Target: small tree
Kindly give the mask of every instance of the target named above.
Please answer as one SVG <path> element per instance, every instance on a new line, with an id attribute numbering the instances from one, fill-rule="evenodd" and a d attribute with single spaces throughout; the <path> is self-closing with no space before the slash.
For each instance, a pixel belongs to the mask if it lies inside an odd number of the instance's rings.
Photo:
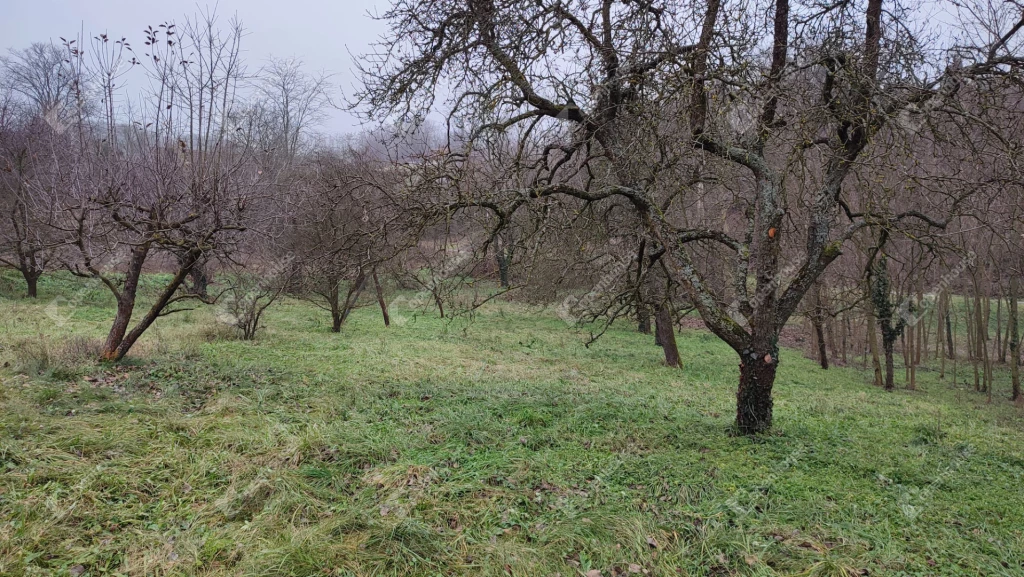
<path id="1" fill-rule="evenodd" d="M 217 320 L 233 327 L 243 340 L 253 340 L 261 327 L 264 313 L 282 296 L 291 289 L 297 272 L 294 255 L 289 253 L 257 272 L 252 271 L 253 266 L 239 267 L 231 274 L 226 275 L 228 286 L 222 293 Z"/>
<path id="2" fill-rule="evenodd" d="M 76 274 L 100 280 L 116 297 L 117 311 L 100 356 L 105 360 L 120 360 L 158 318 L 184 309 L 174 304 L 199 296 L 179 290 L 195 266 L 214 255 L 228 253 L 246 226 L 244 215 L 264 183 L 252 157 L 249 127 L 227 124 L 228 112 L 238 105 L 238 87 L 245 74 L 240 59 L 241 24 L 233 21 L 226 31 L 218 29 L 214 15 L 196 20 L 187 20 L 181 29 L 170 23 L 146 29 L 145 54 L 136 54 L 129 42 L 101 35 L 92 40 L 91 61 L 84 61 L 83 52 L 69 46 L 69 58 L 100 83 L 98 93 L 103 95 L 103 123 L 81 122 L 77 125 L 78 142 L 72 159 L 60 167 L 53 189 L 61 191 L 51 200 L 61 213 L 59 225 L 75 252 L 67 266 Z M 177 263 L 146 311 L 132 326 L 143 270 L 153 256 L 166 256 L 165 262 Z M 141 107 L 121 110 L 117 105 L 125 66 L 141 65 L 155 86 Z M 118 122 L 124 116 L 132 120 L 127 127 Z M 112 272 L 103 268 L 115 264 Z"/>
<path id="3" fill-rule="evenodd" d="M 41 189 L 52 164 L 50 156 L 42 154 L 49 145 L 60 146 L 59 135 L 52 135 L 51 130 L 41 119 L 26 113 L 10 103 L 0 102 L 0 209 L 2 213 L 0 228 L 0 262 L 19 271 L 25 280 L 28 297 L 36 298 L 38 279 L 53 262 L 59 240 L 50 226 L 54 214 L 46 202 L 46 195 Z"/>
<path id="4" fill-rule="evenodd" d="M 339 332 L 351 313 L 359 304 L 360 297 L 369 282 L 373 282 L 384 318 L 389 319 L 376 269 L 401 251 L 409 234 L 406 228 L 407 216 L 395 203 L 392 193 L 397 184 L 394 175 L 380 169 L 380 164 L 352 148 L 342 151 L 319 150 L 311 153 L 296 166 L 296 182 L 290 193 L 293 199 L 284 234 L 287 243 L 296 254 L 301 280 L 297 285 L 297 294 L 331 314 L 331 332 Z"/>

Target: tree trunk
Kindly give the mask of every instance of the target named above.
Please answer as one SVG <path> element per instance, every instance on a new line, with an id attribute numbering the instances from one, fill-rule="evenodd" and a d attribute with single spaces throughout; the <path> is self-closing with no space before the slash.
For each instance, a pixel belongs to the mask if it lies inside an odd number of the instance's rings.
<path id="1" fill-rule="evenodd" d="M 939 295 L 936 328 L 936 357 L 940 362 L 940 379 L 944 379 L 946 371 L 946 357 L 941 348 L 945 346 L 944 335 L 945 320 L 948 313 L 948 295 L 944 289 Z"/>
<path id="2" fill-rule="evenodd" d="M 100 359 L 106 361 L 119 360 L 118 351 L 125 337 L 134 309 L 137 292 L 143 265 L 148 254 L 149 244 L 142 244 L 132 249 L 124 282 L 117 295 L 117 307 L 115 317 L 101 352 Z"/>
<path id="3" fill-rule="evenodd" d="M 822 369 L 827 370 L 829 366 L 827 347 L 825 337 L 824 325 L 825 309 L 822 292 L 822 284 L 819 282 L 816 287 L 814 309 L 812 315 L 812 322 L 816 336 L 818 352 L 819 362 Z"/>
<path id="4" fill-rule="evenodd" d="M 814 325 L 817 342 L 819 361 L 821 368 L 825 370 L 829 369 L 829 364 L 823 325 L 819 322 L 815 321 Z"/>
<path id="5" fill-rule="evenodd" d="M 190 260 L 185 262 L 160 294 L 157 299 L 144 316 L 121 341 L 116 350 L 113 360 L 120 361 L 141 336 L 163 313 L 186 278 L 195 262 L 197 255 Z"/>
<path id="6" fill-rule="evenodd" d="M 881 331 L 882 337 L 882 345 L 885 356 L 885 390 L 890 391 L 894 389 L 894 368 L 893 355 L 894 345 L 904 332 L 905 321 L 901 316 L 894 322 L 894 307 L 892 303 L 890 292 L 890 280 L 887 265 L 887 257 L 881 252 L 873 264 L 869 280 L 871 292 L 871 298 Z"/>
<path id="7" fill-rule="evenodd" d="M 650 315 L 646 306 L 642 303 L 638 303 L 637 307 L 638 323 L 638 332 L 648 335 L 652 333 Z"/>
<path id="8" fill-rule="evenodd" d="M 740 381 L 737 393 L 737 412 L 736 421 L 739 432 L 745 435 L 751 435 L 765 432 L 771 428 L 773 403 L 772 390 L 777 369 L 777 353 L 770 347 L 751 347 L 745 355 L 741 351 Z"/>
<path id="9" fill-rule="evenodd" d="M 496 257 L 499 273 L 499 282 L 501 288 L 509 288 L 510 284 L 509 277 L 509 272 L 511 257 L 506 252 L 505 247 L 496 247 Z"/>
<path id="10" fill-rule="evenodd" d="M 669 303 L 664 301 L 659 308 L 656 315 L 656 331 L 657 339 L 664 350 L 665 362 L 669 367 L 681 368 L 681 361 L 676 342 L 674 331 L 674 326 Z"/>
<path id="11" fill-rule="evenodd" d="M 208 295 L 208 288 L 210 280 L 206 270 L 207 260 L 205 257 L 200 257 L 189 267 L 189 272 L 186 278 L 190 281 L 184 285 L 184 290 L 191 294 L 196 295 L 205 299 Z M 187 266 L 187 261 L 192 258 L 188 253 L 182 253 L 177 255 L 178 264 L 180 268 Z"/>
<path id="12" fill-rule="evenodd" d="M 1009 291 L 1009 299 L 1008 316 L 1010 367 L 1011 371 L 1012 391 L 1012 399 L 1018 402 L 1022 400 L 1020 383 L 1019 356 L 1019 351 L 1020 339 L 1018 319 L 1018 280 L 1016 275 L 1016 271 L 1011 271 Z"/>
<path id="13" fill-rule="evenodd" d="M 201 297 L 206 298 L 208 294 L 210 279 L 205 262 L 200 262 L 195 265 L 190 272 L 189 276 L 192 282 L 190 289 L 193 293 Z"/>
<path id="14" fill-rule="evenodd" d="M 950 299 L 947 295 L 947 302 L 945 314 L 945 330 L 947 349 L 947 358 L 951 360 L 955 359 L 954 335 L 952 329 L 952 322 L 950 312 Z"/>
<path id="15" fill-rule="evenodd" d="M 852 340 L 852 325 L 849 316 L 849 310 L 843 314 L 842 331 L 841 359 L 844 366 L 848 364 L 848 352 L 849 340 Z"/>
<path id="16" fill-rule="evenodd" d="M 433 293 L 434 300 L 439 312 L 439 318 L 445 318 L 444 304 L 440 292 L 435 290 Z"/>
<path id="17" fill-rule="evenodd" d="M 907 385 L 907 389 L 912 390 L 916 390 L 916 370 L 919 354 L 920 333 L 923 327 L 921 322 L 919 322 L 911 328 L 911 332 L 908 341 L 908 345 L 910 348 L 908 357 L 909 361 Z"/>
<path id="18" fill-rule="evenodd" d="M 341 313 L 339 327 L 345 323 L 351 312 L 355 307 L 364 288 L 365 284 L 365 274 L 362 268 L 360 269 L 354 282 L 347 294 Z"/>
<path id="19" fill-rule="evenodd" d="M 383 292 L 375 267 L 372 271 L 372 279 L 374 283 L 378 303 L 381 309 L 384 323 L 386 327 L 390 327 L 390 317 L 386 301 L 385 301 Z"/>
<path id="20" fill-rule="evenodd" d="M 867 314 L 867 331 L 874 375 L 874 386 L 883 386 L 883 375 L 879 352 L 877 328 L 877 324 L 874 311 L 870 309 Z"/>
<path id="21" fill-rule="evenodd" d="M 884 388 L 886 391 L 890 391 L 894 390 L 894 349 L 895 339 L 890 340 L 883 338 L 883 346 L 885 358 L 885 375 Z"/>
<path id="22" fill-rule="evenodd" d="M 329 286 L 330 287 L 325 296 L 331 313 L 332 321 L 332 326 L 331 331 L 335 333 L 340 332 L 342 321 L 342 309 L 340 301 L 340 279 L 334 278 L 328 278 Z"/>
<path id="23" fill-rule="evenodd" d="M 644 298 L 643 281 L 643 269 L 646 256 L 646 239 L 641 239 L 638 250 L 637 260 L 636 277 L 635 281 L 636 285 L 635 296 L 638 327 L 638 331 L 642 334 L 651 334 L 651 317 L 650 310 Z"/>
<path id="24" fill-rule="evenodd" d="M 1002 336 L 1003 327 L 1002 322 L 1002 295 L 997 293 L 996 304 L 997 302 L 996 313 L 995 350 L 996 352 L 998 363 L 1005 363 L 1005 357 Z"/>
<path id="25" fill-rule="evenodd" d="M 28 272 L 22 271 L 27 285 L 27 297 L 32 298 L 37 298 L 38 294 L 37 286 L 38 282 L 39 274 L 34 272 Z"/>
<path id="26" fill-rule="evenodd" d="M 925 351 L 925 358 L 928 359 L 928 334 L 925 329 L 928 329 L 928 320 L 923 314 L 918 324 L 918 339 L 913 344 L 913 366 L 915 367 L 921 364 L 921 357 L 922 351 Z M 921 287 L 921 277 L 918 277 L 918 306 L 920 307 L 925 301 L 925 297 L 924 292 Z"/>

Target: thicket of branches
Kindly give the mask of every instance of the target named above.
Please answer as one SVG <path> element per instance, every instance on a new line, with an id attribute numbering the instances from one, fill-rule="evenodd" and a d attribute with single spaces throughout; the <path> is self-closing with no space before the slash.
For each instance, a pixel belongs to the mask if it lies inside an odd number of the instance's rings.
<path id="1" fill-rule="evenodd" d="M 720 1 L 398 0 L 380 17 L 390 30 L 373 53 L 359 57 L 363 86 L 350 105 L 380 123 L 378 130 L 339 142 L 316 132 L 333 100 L 330 75 L 308 73 L 298 61 L 274 59 L 252 70 L 241 59 L 242 25 L 205 16 L 148 29 L 140 43 L 103 36 L 14 50 L 0 61 L 0 262 L 21 272 L 31 297 L 42 273 L 60 268 L 104 284 L 118 302 L 102 357 L 119 361 L 159 317 L 205 303 L 217 305 L 247 339 L 255 336 L 266 308 L 285 293 L 308 300 L 328 313 L 336 333 L 356 307 L 377 306 L 388 325 L 390 296 L 401 290 L 405 306 L 451 318 L 498 297 L 545 305 L 594 341 L 614 322 L 629 322 L 661 347 L 666 365 L 682 367 L 674 329 L 699 322 L 737 352 L 739 366 L 736 425 L 745 434 L 769 429 L 780 344 L 804 345 L 825 369 L 836 363 L 871 362 L 879 386 L 895 388 L 897 357 L 902 354 L 906 386 L 916 387 L 916 368 L 932 357 L 958 381 L 967 362 L 976 389 L 992 394 L 995 363 L 1009 363 L 1013 398 L 1020 399 L 1018 305 L 1024 225 L 1020 142 L 1024 134 L 1021 82 L 1023 7 L 1013 2 L 948 5 L 957 26 L 932 27 L 930 4 L 861 0 L 830 3 L 765 0 L 734 7 Z M 144 309 L 136 305 L 143 273 L 166 272 Z"/>

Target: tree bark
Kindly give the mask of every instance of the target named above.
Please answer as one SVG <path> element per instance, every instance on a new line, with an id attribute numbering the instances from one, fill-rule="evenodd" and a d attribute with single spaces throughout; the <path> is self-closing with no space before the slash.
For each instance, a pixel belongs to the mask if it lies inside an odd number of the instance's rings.
<path id="1" fill-rule="evenodd" d="M 638 332 L 648 335 L 652 333 L 650 315 L 645 305 L 639 302 L 637 306 L 638 322 Z"/>
<path id="2" fill-rule="evenodd" d="M 777 359 L 770 347 L 752 347 L 747 355 L 741 354 L 742 361 L 740 365 L 740 381 L 737 393 L 737 411 L 736 422 L 741 434 L 750 435 L 761 433 L 770 429 L 772 425 L 772 410 L 773 406 L 772 389 L 777 369 Z"/>
<path id="3" fill-rule="evenodd" d="M 372 279 L 374 283 L 376 295 L 382 314 L 385 327 L 390 327 L 390 318 L 386 300 L 385 302 L 383 291 L 375 267 L 372 271 Z"/>
<path id="4" fill-rule="evenodd" d="M 148 254 L 149 247 L 148 243 L 136 246 L 132 249 L 124 282 L 117 295 L 117 307 L 114 320 L 101 352 L 100 359 L 106 361 L 118 360 L 118 350 L 123 341 L 133 314 L 138 287 L 143 265 Z"/>
<path id="5" fill-rule="evenodd" d="M 646 239 L 641 239 L 638 250 L 636 274 L 636 286 L 635 295 L 638 330 L 641 334 L 651 334 L 651 314 L 645 298 L 643 283 L 643 270 L 646 257 Z"/>
<path id="6" fill-rule="evenodd" d="M 1018 280 L 1015 271 L 1011 271 L 1009 291 L 1008 323 L 1009 331 L 1009 345 L 1010 363 L 1012 387 L 1012 399 L 1018 402 L 1022 400 L 1020 382 L 1020 372 L 1019 367 L 1020 361 L 1019 352 L 1020 340 L 1018 314 Z"/>
<path id="7" fill-rule="evenodd" d="M 37 283 L 38 285 L 38 279 L 40 275 L 22 271 L 27 285 L 27 297 L 32 298 L 37 298 L 38 294 Z"/>
<path id="8" fill-rule="evenodd" d="M 659 308 L 656 315 L 656 335 L 660 345 L 662 346 L 665 358 L 665 363 L 670 367 L 681 368 L 681 363 L 674 332 L 674 326 L 670 306 L 668 302 L 663 302 Z"/>
<path id="9" fill-rule="evenodd" d="M 365 286 L 365 273 L 363 269 L 360 269 L 354 282 L 348 292 L 343 306 L 341 312 L 339 327 L 345 323 L 351 312 L 355 307 L 362 292 Z"/>
<path id="10" fill-rule="evenodd" d="M 905 319 L 896 315 L 890 293 L 890 280 L 887 264 L 887 256 L 883 253 L 879 253 L 876 260 L 872 265 L 869 277 L 869 284 L 871 292 L 871 298 L 882 335 L 882 346 L 885 357 L 885 390 L 890 391 L 894 389 L 894 366 L 893 355 L 894 345 L 904 332 L 905 324 Z"/>
<path id="11" fill-rule="evenodd" d="M 870 349 L 874 374 L 874 386 L 883 386 L 883 374 L 879 351 L 877 329 L 877 324 L 874 310 L 868 310 L 867 328 L 869 345 Z"/>
<path id="12" fill-rule="evenodd" d="M 829 366 L 827 347 L 825 337 L 824 323 L 825 309 L 822 292 L 822 283 L 817 283 L 815 294 L 815 300 L 814 309 L 812 315 L 812 321 L 816 336 L 818 352 L 819 362 L 822 369 L 827 370 Z"/>
<path id="13" fill-rule="evenodd" d="M 954 337 L 952 329 L 952 322 L 950 314 L 950 300 L 947 295 L 947 302 L 945 314 L 945 330 L 947 349 L 947 358 L 951 360 L 955 360 L 955 350 L 953 337 Z"/>
<path id="14" fill-rule="evenodd" d="M 143 317 L 122 340 L 116 350 L 114 361 L 120 361 L 141 336 L 159 317 L 170 302 L 190 271 L 195 262 L 194 258 L 182 265 L 182 266 L 171 281 L 165 287 L 154 303 Z"/>
<path id="15" fill-rule="evenodd" d="M 331 311 L 332 325 L 331 331 L 335 333 L 340 332 L 342 321 L 342 309 L 340 301 L 340 279 L 334 278 L 328 279 L 329 284 L 329 288 L 325 296 Z"/>
<path id="16" fill-rule="evenodd" d="M 940 379 L 945 379 L 945 362 L 946 358 L 941 349 L 944 345 L 944 338 L 943 331 L 947 305 L 946 301 L 947 297 L 946 291 L 944 290 L 938 294 L 936 321 L 936 359 L 940 361 Z"/>
<path id="17" fill-rule="evenodd" d="M 885 375 L 884 388 L 886 391 L 890 391 L 894 390 L 894 347 L 895 339 L 890 340 L 883 337 L 883 345 L 885 360 Z"/>
<path id="18" fill-rule="evenodd" d="M 1002 295 L 997 293 L 996 304 L 996 319 L 995 342 L 995 349 L 998 362 L 1003 363 L 1005 362 L 1005 358 L 1002 335 L 1003 328 L 1002 319 Z"/>
<path id="19" fill-rule="evenodd" d="M 825 370 L 829 369 L 828 353 L 827 353 L 825 337 L 823 325 L 819 322 L 815 321 L 814 325 L 816 336 L 818 351 L 819 361 L 821 368 Z"/>
<path id="20" fill-rule="evenodd" d="M 499 248 L 496 252 L 496 257 L 499 273 L 499 283 L 501 288 L 508 288 L 510 285 L 509 275 L 510 261 L 511 260 L 510 256 L 506 254 L 504 248 Z"/>

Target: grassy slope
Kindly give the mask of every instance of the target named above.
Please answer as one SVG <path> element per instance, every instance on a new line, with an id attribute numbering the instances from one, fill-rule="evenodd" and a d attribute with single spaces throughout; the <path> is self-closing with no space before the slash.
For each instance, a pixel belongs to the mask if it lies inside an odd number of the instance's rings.
<path id="1" fill-rule="evenodd" d="M 116 369 L 73 360 L 74 348 L 57 344 L 65 335 L 102 336 L 110 317 L 109 298 L 66 279 L 48 278 L 39 304 L 0 296 L 0 368 L 0 575 L 102 574 L 157 575 L 581 575 L 597 568 L 605 577 L 635 571 L 656 575 L 1024 575 L 1024 415 L 1004 401 L 987 406 L 979 393 L 951 389 L 926 371 L 922 391 L 885 394 L 852 368 L 822 371 L 793 351 L 784 351 L 775 404 L 777 433 L 757 441 L 729 436 L 737 371 L 734 355 L 707 333 L 687 332 L 679 337 L 685 370 L 663 368 L 651 340 L 620 326 L 588 349 L 553 316 L 498 302 L 467 323 L 448 323 L 395 310 L 404 321 L 384 330 L 375 309 L 359 310 L 340 335 L 329 334 L 321 312 L 291 301 L 273 310 L 257 343 L 208 338 L 215 321 L 207 309 L 164 318 L 144 340 L 132 361 Z M 44 311 L 55 293 L 80 303 L 69 324 L 59 329 Z M 46 347 L 52 355 L 48 366 L 35 361 L 31 378 L 14 373 L 31 350 Z"/>

